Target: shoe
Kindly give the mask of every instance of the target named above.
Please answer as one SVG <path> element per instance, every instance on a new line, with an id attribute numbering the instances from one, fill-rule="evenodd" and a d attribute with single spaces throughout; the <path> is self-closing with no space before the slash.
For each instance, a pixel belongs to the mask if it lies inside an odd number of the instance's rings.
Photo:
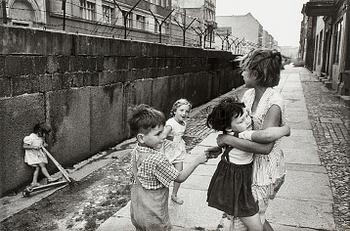
<path id="1" fill-rule="evenodd" d="M 33 187 L 31 188 L 36 187 L 40 186 L 40 184 L 38 183 L 31 183 L 30 187 Z"/>
<path id="2" fill-rule="evenodd" d="M 180 205 L 181 205 L 185 202 L 184 201 L 176 196 L 172 195 L 171 198 L 172 201 Z"/>

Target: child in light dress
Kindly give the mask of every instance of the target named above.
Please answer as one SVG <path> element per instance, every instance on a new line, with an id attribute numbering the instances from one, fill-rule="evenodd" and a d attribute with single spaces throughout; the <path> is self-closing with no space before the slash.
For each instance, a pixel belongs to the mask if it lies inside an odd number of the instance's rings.
<path id="1" fill-rule="evenodd" d="M 35 124 L 33 131 L 29 136 L 24 137 L 23 142 L 23 147 L 25 150 L 24 162 L 35 169 L 34 170 L 31 186 L 39 186 L 38 181 L 39 171 L 40 169 L 43 174 L 47 179 L 49 183 L 57 180 L 51 176 L 46 169 L 46 165 L 48 161 L 46 154 L 43 152 L 42 147 L 46 147 L 48 145 L 45 143 L 44 136 L 49 132 L 43 124 Z"/>
<path id="2" fill-rule="evenodd" d="M 136 230 L 157 231 L 171 230 L 171 225 L 168 210 L 169 188 L 171 181 L 180 182 L 185 181 L 199 164 L 204 163 L 207 159 L 205 153 L 199 154 L 183 171 L 178 171 L 169 161 L 163 152 L 159 151 L 163 144 L 165 139 L 164 133 L 165 117 L 163 113 L 147 105 L 139 105 L 133 112 L 129 122 L 131 133 L 136 136 L 137 144 L 133 150 L 131 158 L 132 176 L 131 199 L 130 211 L 132 224 L 136 227 Z"/>
<path id="3" fill-rule="evenodd" d="M 225 212 L 231 216 L 240 218 L 250 231 L 262 231 L 263 228 L 258 211 L 259 211 L 258 204 L 254 198 L 252 192 L 252 179 L 253 153 L 244 151 L 233 147 L 226 146 L 223 154 L 215 172 L 212 178 L 208 189 L 207 198 L 208 205 Z M 272 127 L 259 131 L 252 131 L 252 121 L 250 117 L 249 112 L 245 107 L 243 103 L 238 102 L 236 98 L 225 98 L 218 103 L 213 109 L 207 119 L 207 125 L 215 130 L 238 137 L 257 141 L 263 143 L 267 143 L 278 139 L 283 136 L 291 134 L 289 126 L 277 127 Z M 226 179 L 223 186 L 221 179 Z M 207 151 L 215 150 L 214 148 Z"/>
<path id="4" fill-rule="evenodd" d="M 178 99 L 173 105 L 170 114 L 170 118 L 166 122 L 164 130 L 165 135 L 170 142 L 164 142 L 164 151 L 169 160 L 174 166 L 178 171 L 182 171 L 183 167 L 183 163 L 185 156 L 186 152 L 185 143 L 182 137 L 184 135 L 186 128 L 186 120 L 192 107 L 191 103 L 185 99 Z M 171 197 L 171 200 L 178 204 L 183 204 L 183 200 L 179 198 L 177 194 L 181 183 L 175 182 L 174 181 L 174 185 Z"/>

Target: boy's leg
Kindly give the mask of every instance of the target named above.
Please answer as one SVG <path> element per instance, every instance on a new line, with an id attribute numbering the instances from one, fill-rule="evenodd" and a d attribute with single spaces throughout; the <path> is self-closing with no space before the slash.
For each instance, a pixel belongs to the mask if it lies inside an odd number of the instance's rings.
<path id="1" fill-rule="evenodd" d="M 184 203 L 184 201 L 178 198 L 177 195 L 180 185 L 180 183 L 176 182 L 174 182 L 174 185 L 171 197 L 172 200 L 178 204 L 180 204 L 180 205 Z M 179 171 L 182 171 L 183 169 L 183 162 L 178 162 L 173 164 L 175 168 Z"/>
<path id="2" fill-rule="evenodd" d="M 249 217 L 240 217 L 241 220 L 248 229 L 250 231 L 263 231 L 263 226 L 260 219 L 259 213 L 258 213 L 254 215 Z"/>

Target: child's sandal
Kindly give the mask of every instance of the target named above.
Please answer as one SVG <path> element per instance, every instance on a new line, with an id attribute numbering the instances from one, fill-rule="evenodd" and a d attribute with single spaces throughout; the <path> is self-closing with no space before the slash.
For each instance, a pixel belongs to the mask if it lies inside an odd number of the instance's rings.
<path id="1" fill-rule="evenodd" d="M 36 187 L 40 186 L 40 184 L 38 183 L 31 183 L 30 187 L 33 187 L 31 188 Z"/>
<path id="2" fill-rule="evenodd" d="M 181 205 L 185 202 L 181 199 L 180 200 L 177 196 L 173 196 L 172 194 L 171 199 L 172 201 L 180 205 Z"/>

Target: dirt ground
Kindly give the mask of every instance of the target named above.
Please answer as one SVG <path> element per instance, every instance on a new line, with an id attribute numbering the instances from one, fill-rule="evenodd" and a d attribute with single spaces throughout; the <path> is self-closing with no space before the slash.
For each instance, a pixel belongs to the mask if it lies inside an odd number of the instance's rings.
<path id="1" fill-rule="evenodd" d="M 96 230 L 98 226 L 114 214 L 130 200 L 130 171 L 129 167 L 130 159 L 130 154 L 117 157 L 113 162 L 94 172 L 78 182 L 73 182 L 66 187 L 58 191 L 16 214 L 6 219 L 0 223 L 0 231 L 60 231 L 64 230 L 85 231 L 91 231 Z M 203 139 L 196 136 L 196 137 L 185 136 L 186 148 L 188 152 Z"/>
<path id="2" fill-rule="evenodd" d="M 130 200 L 130 191 L 128 165 L 130 161 L 129 155 L 121 159 L 116 159 L 110 164 L 94 172 L 79 182 L 75 182 L 24 210 L 5 220 L 0 223 L 0 231 L 36 231 L 41 230 L 45 231 L 64 230 L 87 230 L 85 231 L 95 230 L 103 222 L 115 213 Z"/>

